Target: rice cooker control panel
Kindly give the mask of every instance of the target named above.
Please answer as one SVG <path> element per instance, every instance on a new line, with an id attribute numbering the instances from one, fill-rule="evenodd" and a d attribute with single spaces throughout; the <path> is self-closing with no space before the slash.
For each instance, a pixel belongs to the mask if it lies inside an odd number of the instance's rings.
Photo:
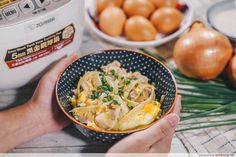
<path id="1" fill-rule="evenodd" d="M 70 1 L 71 0 L 0 0 L 0 27 L 2 27 L 6 25 L 14 24 L 18 22 L 22 22 L 23 21 L 45 13 L 60 7 L 64 5 Z"/>

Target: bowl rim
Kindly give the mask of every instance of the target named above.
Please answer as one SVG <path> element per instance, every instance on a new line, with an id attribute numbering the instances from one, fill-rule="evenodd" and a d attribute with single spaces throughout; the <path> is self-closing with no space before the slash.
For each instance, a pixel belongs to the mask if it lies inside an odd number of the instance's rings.
<path id="1" fill-rule="evenodd" d="M 76 124 L 89 130 L 101 133 L 116 134 L 127 134 L 136 132 L 144 130 L 150 127 L 155 124 L 160 120 L 166 116 L 171 113 L 174 108 L 177 101 L 178 90 L 177 85 L 175 78 L 173 74 L 166 65 L 165 65 L 160 61 L 152 56 L 149 55 L 142 52 L 130 49 L 124 48 L 109 48 L 107 49 L 100 49 L 92 51 L 89 53 L 81 56 L 76 60 L 71 63 L 62 71 L 58 77 L 56 82 L 55 93 L 57 104 L 65 115 Z M 152 59 L 161 64 L 169 73 L 170 74 L 175 86 L 175 95 L 174 100 L 169 109 L 161 118 L 147 125 L 137 128 L 128 130 L 120 131 L 103 130 L 99 130 L 88 126 L 87 125 L 80 122 L 66 112 L 64 108 L 62 106 L 59 100 L 58 93 L 58 84 L 60 79 L 67 68 L 82 58 L 86 56 L 94 54 L 105 53 L 108 51 L 116 51 L 114 50 L 126 51 L 130 51 L 133 53 L 141 54 L 146 56 L 147 57 Z"/>
<path id="2" fill-rule="evenodd" d="M 222 5 L 220 4 L 231 3 L 231 1 L 222 0 L 218 2 L 213 4 L 207 9 L 207 13 L 206 15 L 207 21 L 212 28 L 219 32 L 223 34 L 227 37 L 232 41 L 236 42 L 236 37 L 234 37 L 224 32 L 216 27 L 213 21 L 212 16 L 210 16 L 211 12 L 215 9 L 220 7 Z"/>

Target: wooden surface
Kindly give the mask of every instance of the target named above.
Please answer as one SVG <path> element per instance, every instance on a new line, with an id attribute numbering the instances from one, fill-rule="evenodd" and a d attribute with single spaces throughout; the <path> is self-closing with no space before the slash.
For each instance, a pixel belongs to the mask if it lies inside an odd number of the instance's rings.
<path id="1" fill-rule="evenodd" d="M 192 131 L 184 133 L 179 133 L 175 136 L 172 144 L 172 148 L 171 152 L 177 153 L 194 152 L 199 152 L 203 153 L 212 152 L 228 152 L 232 153 L 235 152 L 236 142 L 236 130 L 235 132 L 236 126 L 232 126 L 228 127 L 225 127 Z M 91 142 L 78 131 L 77 132 L 76 128 L 72 125 L 67 128 L 61 131 L 42 136 L 29 142 L 15 148 L 12 152 L 29 153 L 34 152 L 38 153 L 49 152 L 57 153 L 66 152 L 74 153 L 81 152 L 85 153 L 100 152 L 106 152 L 110 145 L 99 145 Z M 18 105 L 22 104 L 28 100 L 31 96 L 37 84 L 37 81 L 26 86 L 16 90 L 0 91 L 0 110 L 6 109 Z M 114 47 L 114 46 L 110 44 L 103 41 L 97 37 L 93 35 L 90 31 L 86 29 L 84 34 L 83 41 L 80 53 L 86 53 L 94 50 L 103 48 Z M 195 19 L 199 19 L 203 21 L 206 21 L 205 15 L 207 7 L 213 2 L 220 1 L 218 0 L 189 0 L 195 9 Z M 171 56 L 173 47 L 174 41 L 164 45 L 154 50 L 166 57 Z"/>

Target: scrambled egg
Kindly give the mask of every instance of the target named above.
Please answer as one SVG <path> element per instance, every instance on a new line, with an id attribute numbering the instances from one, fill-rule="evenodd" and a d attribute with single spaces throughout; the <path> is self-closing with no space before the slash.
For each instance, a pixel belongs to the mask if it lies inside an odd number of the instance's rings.
<path id="1" fill-rule="evenodd" d="M 119 124 L 119 130 L 126 130 L 149 124 L 156 119 L 159 114 L 160 114 L 161 110 L 160 108 L 161 104 L 155 101 L 150 102 L 142 106 L 142 108 L 137 107 L 132 110 L 120 120 Z"/>
<path id="2" fill-rule="evenodd" d="M 151 123 L 157 119 L 161 112 L 161 104 L 157 101 L 155 93 L 156 88 L 154 84 L 149 84 L 147 77 L 142 75 L 140 72 L 128 72 L 123 68 L 121 68 L 121 64 L 117 60 L 105 66 L 101 66 L 101 71 L 96 71 L 86 72 L 84 76 L 80 78 L 76 89 L 74 95 L 70 100 L 73 107 L 72 112 L 74 116 L 78 121 L 96 129 L 107 130 L 127 130 L 136 128 L 147 125 Z"/>
<path id="3" fill-rule="evenodd" d="M 80 92 L 78 96 L 78 102 L 80 103 L 84 102 L 82 103 L 86 102 L 87 98 L 88 100 L 88 94 L 87 96 L 86 92 L 82 91 L 84 92 Z"/>

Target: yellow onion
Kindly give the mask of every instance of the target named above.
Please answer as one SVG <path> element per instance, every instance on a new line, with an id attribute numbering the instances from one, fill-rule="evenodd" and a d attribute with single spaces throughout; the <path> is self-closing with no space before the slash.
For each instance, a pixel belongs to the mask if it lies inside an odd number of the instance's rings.
<path id="1" fill-rule="evenodd" d="M 157 8 L 166 7 L 171 7 L 175 8 L 177 5 L 177 0 L 150 0 Z"/>
<path id="2" fill-rule="evenodd" d="M 120 36 L 122 34 L 124 25 L 125 25 L 126 20 L 126 16 L 123 10 L 118 7 L 112 6 L 103 10 L 99 17 L 99 28 L 105 33 L 111 36 Z"/>
<path id="3" fill-rule="evenodd" d="M 153 13 L 151 17 L 151 21 L 156 28 L 158 32 L 166 34 L 171 33 L 176 30 L 178 29 L 181 24 L 183 17 L 182 13 L 178 10 L 175 8 L 167 7 L 163 7 L 159 9 L 158 9 Z"/>
<path id="4" fill-rule="evenodd" d="M 110 6 L 122 7 L 123 3 L 124 0 L 96 0 L 97 7 L 96 5 L 97 9 L 97 13 L 99 13 L 99 14 L 106 8 Z"/>
<path id="5" fill-rule="evenodd" d="M 128 40 L 135 41 L 149 41 L 154 40 L 156 39 L 156 35 L 157 33 L 155 28 L 151 22 L 147 19 L 141 16 L 132 16 L 126 21 L 125 28 L 125 35 Z"/>
<path id="6" fill-rule="evenodd" d="M 236 87 L 236 54 L 231 60 L 228 67 L 228 77 L 230 82 L 235 89 Z"/>
<path id="7" fill-rule="evenodd" d="M 224 69 L 232 56 L 232 46 L 230 42 L 227 37 L 220 33 L 214 30 L 209 28 L 205 28 L 205 26 L 200 22 L 195 22 L 191 27 L 189 32 L 181 37 L 177 42 L 174 48 L 174 59 L 179 70 L 185 75 L 189 77 L 204 80 L 208 80 L 216 78 Z"/>
<path id="8" fill-rule="evenodd" d="M 134 16 L 142 16 L 148 18 L 155 9 L 155 7 L 150 1 L 146 0 L 126 0 L 124 3 L 123 8 L 125 12 L 129 17 Z"/>

